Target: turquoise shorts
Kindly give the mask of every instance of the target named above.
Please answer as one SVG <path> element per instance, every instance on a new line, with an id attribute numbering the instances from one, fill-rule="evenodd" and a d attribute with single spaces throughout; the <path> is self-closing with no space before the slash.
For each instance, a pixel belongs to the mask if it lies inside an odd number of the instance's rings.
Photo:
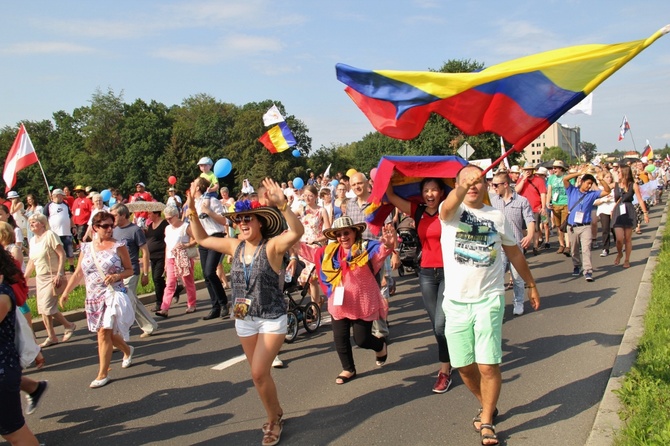
<path id="1" fill-rule="evenodd" d="M 455 368 L 467 366 L 473 363 L 492 365 L 502 363 L 502 326 L 505 304 L 504 295 L 496 295 L 474 303 L 463 303 L 450 300 L 445 300 L 443 304 L 446 320 L 445 333 L 451 361 L 451 365 Z"/>

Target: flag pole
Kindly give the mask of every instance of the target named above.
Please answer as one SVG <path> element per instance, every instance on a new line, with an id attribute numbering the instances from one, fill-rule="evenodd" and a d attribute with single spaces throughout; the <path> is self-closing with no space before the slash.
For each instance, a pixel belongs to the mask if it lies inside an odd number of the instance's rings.
<path id="1" fill-rule="evenodd" d="M 630 133 L 632 143 L 633 143 L 634 149 L 637 153 L 636 145 L 634 139 L 634 137 L 632 133 L 632 130 L 629 126 L 628 132 Z"/>
<path id="2" fill-rule="evenodd" d="M 488 171 L 489 171 L 499 164 L 509 156 L 512 152 L 516 151 L 515 147 L 513 145 L 512 147 L 490 165 L 482 171 L 482 176 L 485 176 Z"/>

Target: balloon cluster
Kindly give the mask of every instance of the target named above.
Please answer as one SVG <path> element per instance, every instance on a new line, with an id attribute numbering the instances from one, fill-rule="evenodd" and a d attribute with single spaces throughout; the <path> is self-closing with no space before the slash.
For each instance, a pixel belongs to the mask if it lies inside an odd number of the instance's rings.
<path id="1" fill-rule="evenodd" d="M 111 200 L 112 195 L 111 191 L 107 189 L 105 189 L 100 192 L 100 194 L 103 201 L 104 202 L 109 202 L 110 198 Z"/>

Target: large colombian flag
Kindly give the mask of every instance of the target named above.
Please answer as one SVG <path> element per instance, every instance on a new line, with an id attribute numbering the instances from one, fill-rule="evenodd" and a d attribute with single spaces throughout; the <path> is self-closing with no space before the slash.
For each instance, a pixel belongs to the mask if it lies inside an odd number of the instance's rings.
<path id="1" fill-rule="evenodd" d="M 278 153 L 284 151 L 293 146 L 296 145 L 296 140 L 286 122 L 282 121 L 277 125 L 271 128 L 258 139 L 271 153 Z"/>
<path id="2" fill-rule="evenodd" d="M 347 85 L 346 91 L 379 132 L 397 139 L 412 139 L 420 133 L 432 111 L 441 115 L 467 134 L 472 135 L 488 131 L 501 135 L 519 151 L 531 142 L 562 115 L 582 100 L 607 78 L 660 37 L 670 31 L 670 24 L 646 39 L 609 45 L 595 44 L 576 46 L 541 53 L 509 61 L 472 73 L 445 73 L 378 70 L 371 71 L 340 64 L 336 65 L 337 79 Z"/>

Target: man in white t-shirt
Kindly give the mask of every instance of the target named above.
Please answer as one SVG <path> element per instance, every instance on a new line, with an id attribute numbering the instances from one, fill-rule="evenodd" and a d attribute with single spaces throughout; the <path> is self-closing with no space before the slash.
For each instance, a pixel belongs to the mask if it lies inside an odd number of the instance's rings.
<path id="1" fill-rule="evenodd" d="M 501 387 L 500 364 L 502 360 L 502 323 L 505 307 L 504 269 L 501 248 L 529 289 L 529 301 L 536 311 L 539 307 L 539 294 L 524 255 L 518 246 L 512 229 L 501 211 L 484 204 L 484 198 L 487 193 L 486 184 L 480 168 L 472 164 L 462 168 L 456 179 L 456 186 L 439 207 L 442 230 L 441 240 L 444 269 L 449 275 L 449 286 L 445 287 L 443 307 L 446 318 L 445 332 L 452 366 L 458 369 L 464 383 L 480 402 L 481 408 L 473 420 L 474 428 L 481 433 L 482 444 L 498 444 L 493 424 L 497 411 L 496 407 Z"/>
<path id="2" fill-rule="evenodd" d="M 50 229 L 59 237 L 63 245 L 69 267 L 70 272 L 74 272 L 73 230 L 74 226 L 72 219 L 72 213 L 69 207 L 65 202 L 65 194 L 63 190 L 57 188 L 52 191 L 52 202 L 44 205 L 44 215 L 47 217 Z M 65 264 L 65 269 L 69 268 Z"/>

